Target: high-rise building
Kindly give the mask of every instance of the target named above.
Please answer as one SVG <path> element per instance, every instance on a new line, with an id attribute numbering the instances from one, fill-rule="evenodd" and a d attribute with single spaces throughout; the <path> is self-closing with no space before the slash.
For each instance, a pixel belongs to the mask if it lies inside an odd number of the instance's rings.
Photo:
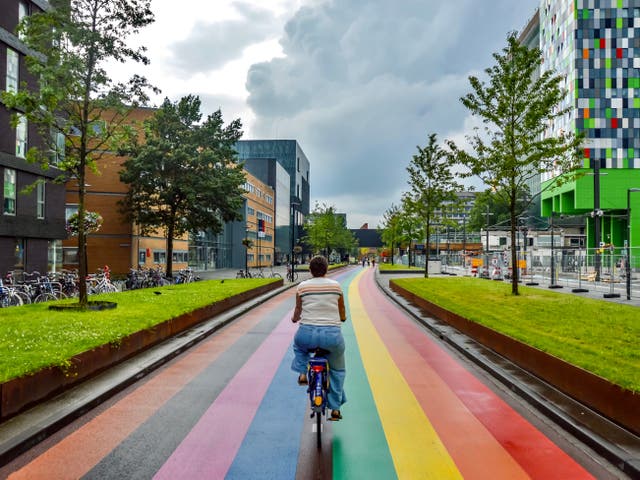
<path id="1" fill-rule="evenodd" d="M 51 153 L 51 168 L 44 170 L 38 165 L 26 162 L 26 152 L 33 147 L 45 148 L 50 142 L 39 135 L 35 125 L 30 125 L 19 109 L 9 110 L 0 102 L 0 180 L 2 184 L 2 211 L 0 215 L 0 275 L 10 270 L 37 271 L 42 273 L 60 268 L 62 260 L 62 239 L 66 238 L 64 186 L 50 182 L 61 173 L 55 166 L 62 151 Z M 15 91 L 25 85 L 30 89 L 38 89 L 38 81 L 26 70 L 25 59 L 27 55 L 39 55 L 27 47 L 20 37 L 15 33 L 17 25 L 23 17 L 50 8 L 48 2 L 41 0 L 3 0 L 0 15 L 0 91 Z M 11 115 L 20 115 L 16 129 L 11 126 Z M 35 186 L 28 194 L 24 190 L 27 186 Z"/>
<path id="2" fill-rule="evenodd" d="M 292 250 L 292 243 L 299 244 L 298 239 L 305 216 L 309 214 L 310 208 L 310 187 L 309 178 L 310 164 L 302 149 L 296 140 L 240 140 L 236 145 L 239 160 L 245 163 L 245 169 L 261 181 L 273 188 L 275 193 L 275 263 L 282 263 L 287 261 Z"/>
<path id="3" fill-rule="evenodd" d="M 544 61 L 542 68 L 552 68 L 564 76 L 564 86 L 568 93 L 562 107 L 569 107 L 568 113 L 549 127 L 547 135 L 555 135 L 565 130 L 584 133 L 585 141 L 582 151 L 582 175 L 560 187 L 544 190 L 557 172 L 547 172 L 541 179 L 541 213 L 547 217 L 556 214 L 583 215 L 586 219 L 587 246 L 591 248 L 606 244 L 619 248 L 630 238 L 631 245 L 640 245 L 640 192 L 635 194 L 635 189 L 640 187 L 640 0 L 541 0 L 538 15 L 533 18 L 525 31 L 529 40 L 538 38 Z M 630 224 L 627 219 L 627 197 L 631 206 Z"/>

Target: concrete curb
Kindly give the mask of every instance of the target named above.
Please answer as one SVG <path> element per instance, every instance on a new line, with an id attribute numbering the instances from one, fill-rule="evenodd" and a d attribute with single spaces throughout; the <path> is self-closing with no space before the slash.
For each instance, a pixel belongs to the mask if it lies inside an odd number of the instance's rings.
<path id="1" fill-rule="evenodd" d="M 424 316 L 419 308 L 403 298 L 381 283 L 377 274 L 376 283 L 384 293 L 418 322 L 426 327 L 439 338 L 489 373 L 547 417 L 605 458 L 626 474 L 634 478 L 640 478 L 640 438 L 629 431 L 617 425 L 524 370 L 485 346 L 445 322 Z M 577 415 L 570 415 L 570 411 L 576 411 Z"/>

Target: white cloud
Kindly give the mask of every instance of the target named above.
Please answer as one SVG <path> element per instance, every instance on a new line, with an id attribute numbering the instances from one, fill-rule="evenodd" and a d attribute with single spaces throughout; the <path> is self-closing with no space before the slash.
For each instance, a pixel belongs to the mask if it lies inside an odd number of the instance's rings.
<path id="1" fill-rule="evenodd" d="M 491 54 L 503 48 L 508 32 L 524 25 L 537 1 L 513 2 L 509 0 L 440 2 L 371 0 L 338 1 L 303 6 L 287 23 L 281 42 L 284 56 L 253 65 L 247 74 L 248 103 L 256 116 L 250 132 L 253 138 L 281 137 L 298 139 L 311 163 L 311 188 L 313 200 L 336 200 L 336 209 L 348 212 L 348 225 L 355 227 L 364 222 L 368 211 L 374 225 L 391 203 L 399 201 L 399 192 L 406 189 L 406 167 L 418 145 L 425 145 L 429 133 L 437 133 L 441 142 L 450 137 L 463 138 L 471 124 L 464 121 L 469 115 L 458 99 L 469 91 L 468 76 L 492 64 Z M 522 9 L 525 2 L 531 9 Z"/>

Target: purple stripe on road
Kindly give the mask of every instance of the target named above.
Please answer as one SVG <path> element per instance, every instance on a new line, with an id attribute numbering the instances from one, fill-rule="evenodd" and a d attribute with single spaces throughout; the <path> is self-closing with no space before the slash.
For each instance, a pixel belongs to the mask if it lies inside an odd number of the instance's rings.
<path id="1" fill-rule="evenodd" d="M 183 478 L 198 479 L 224 478 L 245 436 L 268 387 L 292 341 L 296 328 L 291 322 L 289 313 L 279 324 L 238 372 L 154 477 L 157 480 Z"/>

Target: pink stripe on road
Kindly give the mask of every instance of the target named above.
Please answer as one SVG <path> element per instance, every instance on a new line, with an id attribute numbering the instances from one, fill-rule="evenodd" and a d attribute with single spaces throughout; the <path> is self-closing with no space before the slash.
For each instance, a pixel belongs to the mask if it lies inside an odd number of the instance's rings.
<path id="1" fill-rule="evenodd" d="M 238 372 L 154 477 L 154 480 L 173 480 L 177 478 L 200 479 L 223 478 L 228 471 L 265 394 L 293 338 L 296 328 L 290 321 L 290 315 L 287 315 L 266 339 Z"/>

